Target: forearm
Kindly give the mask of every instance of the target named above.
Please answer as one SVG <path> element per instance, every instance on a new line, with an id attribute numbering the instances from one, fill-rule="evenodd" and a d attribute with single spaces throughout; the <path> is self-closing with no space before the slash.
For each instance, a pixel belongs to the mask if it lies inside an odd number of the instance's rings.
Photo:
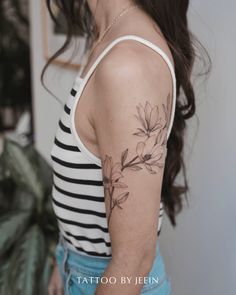
<path id="1" fill-rule="evenodd" d="M 95 295 L 118 295 L 122 294 L 123 295 L 139 295 L 144 284 L 144 278 L 147 277 L 151 267 L 151 264 L 144 260 L 140 262 L 135 264 L 124 263 L 126 262 L 117 264 L 111 261 L 111 262 L 106 269 L 102 277 L 104 278 L 100 281 L 95 293 Z"/>

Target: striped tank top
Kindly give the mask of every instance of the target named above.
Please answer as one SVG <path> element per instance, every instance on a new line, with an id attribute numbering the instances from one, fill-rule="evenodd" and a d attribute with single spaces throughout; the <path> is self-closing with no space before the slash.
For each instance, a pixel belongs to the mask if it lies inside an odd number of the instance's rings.
<path id="1" fill-rule="evenodd" d="M 106 257 L 111 257 L 111 243 L 106 215 L 101 159 L 96 156 L 88 150 L 81 140 L 76 130 L 74 122 L 75 112 L 76 107 L 87 82 L 97 66 L 102 59 L 117 43 L 127 39 L 131 40 L 135 40 L 149 47 L 158 53 L 168 65 L 173 81 L 173 92 L 172 109 L 167 137 L 168 139 L 173 123 L 175 110 L 176 94 L 176 79 L 173 65 L 167 55 L 158 47 L 151 42 L 143 38 L 136 35 L 124 35 L 112 41 L 97 58 L 83 79 L 80 75 L 82 68 L 75 79 L 69 96 L 65 104 L 60 117 L 51 152 L 53 171 L 52 204 L 57 219 L 59 231 L 62 236 L 69 247 L 83 255 Z M 158 228 L 157 236 L 160 234 L 161 227 L 164 208 L 161 200 L 160 207 L 159 216 L 157 216 Z"/>

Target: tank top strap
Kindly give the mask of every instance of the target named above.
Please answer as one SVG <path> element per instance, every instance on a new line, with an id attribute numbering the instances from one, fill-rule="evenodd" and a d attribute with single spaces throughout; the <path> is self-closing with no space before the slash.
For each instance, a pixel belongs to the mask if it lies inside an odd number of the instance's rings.
<path id="1" fill-rule="evenodd" d="M 143 44 L 152 49 L 160 55 L 166 63 L 170 71 L 172 79 L 172 85 L 173 95 L 171 113 L 169 125 L 167 133 L 167 138 L 169 137 L 172 127 L 174 119 L 175 110 L 176 104 L 176 79 L 174 67 L 172 63 L 166 53 L 159 47 L 150 41 L 144 38 L 137 35 L 124 35 L 117 38 L 110 43 L 102 52 L 97 58 L 88 71 L 84 78 L 77 77 L 77 79 L 83 80 L 83 84 L 85 85 L 96 68 L 100 62 L 111 49 L 118 43 L 124 40 L 135 40 L 142 43 Z M 81 69 L 80 72 L 78 73 L 81 73 Z"/>

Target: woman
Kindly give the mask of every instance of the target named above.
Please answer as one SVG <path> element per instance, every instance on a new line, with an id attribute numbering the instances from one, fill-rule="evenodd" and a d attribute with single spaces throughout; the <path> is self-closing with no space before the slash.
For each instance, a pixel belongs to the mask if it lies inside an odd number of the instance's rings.
<path id="1" fill-rule="evenodd" d="M 184 172 L 184 185 L 178 186 L 173 182 L 181 169 L 185 172 L 182 154 L 185 120 L 191 117 L 195 111 L 194 93 L 190 80 L 190 75 L 194 59 L 194 53 L 186 19 L 188 0 L 132 0 L 56 0 L 57 4 L 66 17 L 68 28 L 68 39 L 60 53 L 67 48 L 73 32 L 78 29 L 88 35 L 89 55 L 86 64 L 79 72 L 62 113 L 51 154 L 54 169 L 53 204 L 60 231 L 60 240 L 57 246 L 55 266 L 48 288 L 49 294 L 93 294 L 100 295 L 171 294 L 171 286 L 159 248 L 158 237 L 160 233 L 163 210 L 167 213 L 173 225 L 175 225 L 175 215 L 182 207 L 182 194 L 186 194 L 188 188 Z M 46 1 L 50 11 L 50 0 Z M 180 88 L 183 94 L 180 101 Z"/>

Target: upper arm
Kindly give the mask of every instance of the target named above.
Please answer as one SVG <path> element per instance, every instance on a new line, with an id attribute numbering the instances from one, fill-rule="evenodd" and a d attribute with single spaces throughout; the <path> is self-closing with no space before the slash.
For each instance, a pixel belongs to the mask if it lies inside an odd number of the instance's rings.
<path id="1" fill-rule="evenodd" d="M 129 50 L 125 56 L 115 55 L 111 56 L 112 61 L 102 63 L 97 70 L 95 78 L 96 98 L 95 128 L 97 136 L 102 166 L 106 211 L 111 240 L 113 257 L 120 256 L 124 257 L 128 249 L 132 248 L 135 254 L 155 251 L 155 245 L 157 236 L 159 209 L 162 183 L 166 153 L 167 127 L 169 120 L 169 109 L 171 93 L 171 77 L 166 64 L 160 57 L 156 57 L 158 61 L 158 69 L 147 69 L 143 61 L 137 53 L 131 54 Z"/>

